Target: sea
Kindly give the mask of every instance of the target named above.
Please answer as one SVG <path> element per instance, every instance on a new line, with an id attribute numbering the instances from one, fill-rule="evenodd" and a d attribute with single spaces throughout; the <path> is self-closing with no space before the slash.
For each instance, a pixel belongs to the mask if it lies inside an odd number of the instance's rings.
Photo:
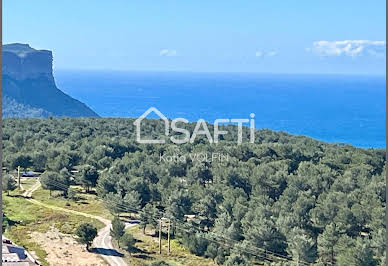
<path id="1" fill-rule="evenodd" d="M 86 104 L 103 117 L 127 117 L 136 118 L 143 114 L 149 107 L 155 107 L 169 119 L 184 118 L 190 121 L 202 119 L 212 123 L 216 119 L 249 119 L 251 113 L 255 113 L 255 127 L 287 132 L 292 134 L 303 135 L 328 142 L 349 144 L 365 148 L 386 148 L 386 83 L 385 76 L 300 74 L 218 73 L 166 72 L 141 72 L 74 70 L 55 70 L 55 77 L 58 87 L 66 93 Z"/>

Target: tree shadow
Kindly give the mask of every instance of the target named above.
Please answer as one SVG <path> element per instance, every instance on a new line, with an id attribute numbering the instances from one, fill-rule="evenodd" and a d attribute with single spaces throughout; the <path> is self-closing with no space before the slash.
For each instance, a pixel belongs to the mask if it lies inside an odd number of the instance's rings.
<path id="1" fill-rule="evenodd" d="M 148 255 L 153 253 L 147 251 L 147 250 L 140 249 L 134 246 L 130 248 L 131 257 L 147 260 L 152 260 L 153 258 Z"/>
<path id="2" fill-rule="evenodd" d="M 82 201 L 86 200 L 86 198 L 82 196 L 77 195 L 77 196 L 74 197 L 74 200 L 75 202 Z"/>
<path id="3" fill-rule="evenodd" d="M 84 191 L 86 190 L 82 190 L 77 192 L 82 195 L 97 195 L 97 192 L 94 190 Z"/>
<path id="4" fill-rule="evenodd" d="M 102 255 L 113 256 L 122 257 L 125 255 L 113 249 L 97 248 L 93 248 L 92 250 L 91 248 L 91 252 Z"/>
<path id="5" fill-rule="evenodd" d="M 6 197 L 17 198 L 25 198 L 25 196 L 17 194 L 9 194 L 11 195 L 6 195 Z"/>
<path id="6" fill-rule="evenodd" d="M 7 217 L 7 220 L 6 220 L 9 226 L 19 225 L 23 223 L 22 222 L 15 220 L 13 220 Z"/>
<path id="7" fill-rule="evenodd" d="M 145 254 L 134 254 L 130 256 L 132 257 L 146 260 L 152 260 L 153 258 Z"/>
<path id="8" fill-rule="evenodd" d="M 145 254 L 149 254 L 151 253 L 145 250 L 140 249 L 136 247 L 131 247 L 131 253 L 139 253 L 145 255 Z"/>

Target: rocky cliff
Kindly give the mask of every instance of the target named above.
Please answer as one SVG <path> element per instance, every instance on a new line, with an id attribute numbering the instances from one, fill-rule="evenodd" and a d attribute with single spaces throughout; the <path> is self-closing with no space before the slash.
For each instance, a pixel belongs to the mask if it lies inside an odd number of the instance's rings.
<path id="1" fill-rule="evenodd" d="M 47 50 L 37 50 L 32 48 L 27 44 L 20 44 L 16 43 L 3 46 L 2 56 L 3 94 L 3 116 L 29 117 L 25 113 L 29 108 L 33 110 L 30 114 L 42 114 L 38 116 L 46 116 L 49 114 L 55 116 L 84 117 L 98 117 L 97 114 L 83 103 L 73 98 L 59 90 L 56 86 L 52 71 L 52 65 L 53 59 L 52 52 Z M 7 105 L 14 103 L 14 106 Z M 37 113 L 36 110 L 43 110 Z M 13 110 L 9 113 L 7 110 Z M 19 115 L 15 115 L 19 111 Z"/>

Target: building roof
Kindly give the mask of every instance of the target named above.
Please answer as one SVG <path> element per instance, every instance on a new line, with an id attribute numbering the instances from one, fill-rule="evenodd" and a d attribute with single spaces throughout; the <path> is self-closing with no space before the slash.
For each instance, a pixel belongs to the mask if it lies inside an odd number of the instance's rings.
<path id="1" fill-rule="evenodd" d="M 2 254 L 2 262 L 18 262 L 20 259 L 18 255 L 19 254 L 13 253 L 9 253 L 5 254 Z"/>
<path id="2" fill-rule="evenodd" d="M 10 266 L 23 266 L 38 265 L 28 259 L 24 248 L 22 247 L 17 246 L 9 243 L 11 242 L 7 239 L 3 238 L 2 249 L 2 261 L 1 265 Z"/>
<path id="3" fill-rule="evenodd" d="M 26 259 L 27 256 L 26 256 L 24 248 L 20 247 L 10 244 L 3 243 L 2 246 L 3 255 L 6 254 L 14 254 L 19 258 L 17 259 L 22 260 Z"/>

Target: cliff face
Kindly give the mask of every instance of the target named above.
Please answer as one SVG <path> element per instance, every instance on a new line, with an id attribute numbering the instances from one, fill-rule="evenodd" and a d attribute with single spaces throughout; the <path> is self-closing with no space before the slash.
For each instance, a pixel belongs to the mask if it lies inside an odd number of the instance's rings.
<path id="1" fill-rule="evenodd" d="M 53 59 L 52 52 L 47 50 L 37 50 L 32 48 L 27 44 L 9 44 L 3 46 L 2 54 L 3 58 L 2 72 L 3 78 L 3 95 L 12 100 L 2 103 L 6 105 L 12 102 L 16 102 L 21 105 L 36 109 L 43 110 L 42 114 L 51 114 L 55 116 L 86 117 L 99 117 L 96 113 L 84 104 L 59 90 L 56 86 L 52 71 L 52 65 Z M 4 110 L 9 110 L 8 105 L 3 108 L 3 114 L 5 117 L 10 116 L 15 116 L 15 112 L 8 114 Z M 25 112 L 26 108 L 20 108 L 21 112 Z M 25 114 L 21 114 L 17 117 L 25 117 Z"/>
<path id="2" fill-rule="evenodd" d="M 52 52 L 47 50 L 36 50 L 32 48 L 26 44 L 10 44 L 3 46 L 3 75 L 7 75 L 12 78 L 18 80 L 22 80 L 28 78 L 32 78 L 41 76 L 52 77 L 52 63 L 53 59 Z"/>

